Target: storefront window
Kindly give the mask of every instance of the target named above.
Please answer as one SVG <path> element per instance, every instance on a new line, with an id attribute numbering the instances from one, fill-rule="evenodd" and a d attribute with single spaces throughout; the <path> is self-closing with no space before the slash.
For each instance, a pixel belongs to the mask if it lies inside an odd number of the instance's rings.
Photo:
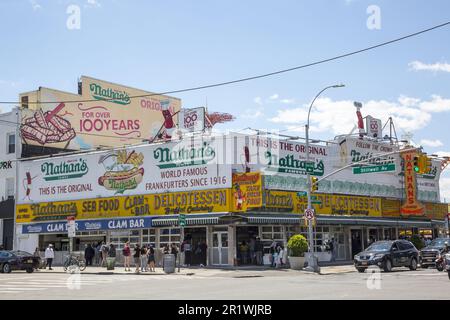
<path id="1" fill-rule="evenodd" d="M 162 248 L 167 245 L 169 245 L 169 246 L 173 243 L 179 244 L 180 240 L 180 229 L 178 228 L 164 228 L 160 229 L 160 234 L 159 243 L 160 248 Z"/>
<path id="2" fill-rule="evenodd" d="M 276 240 L 275 241 L 283 246 L 285 246 L 285 239 L 283 233 L 283 227 L 279 226 L 264 226 L 262 227 L 261 240 L 264 245 L 264 251 L 265 253 L 269 253 L 270 249 L 269 250 L 271 243 L 272 245 L 272 240 Z"/>
<path id="3" fill-rule="evenodd" d="M 142 243 L 147 245 L 149 244 L 155 246 L 156 240 L 156 229 L 146 229 L 142 230 Z"/>

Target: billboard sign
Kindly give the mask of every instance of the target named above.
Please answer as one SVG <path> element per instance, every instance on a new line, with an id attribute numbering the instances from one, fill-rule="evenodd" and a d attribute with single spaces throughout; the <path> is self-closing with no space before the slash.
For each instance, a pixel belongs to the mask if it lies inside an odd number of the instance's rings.
<path id="1" fill-rule="evenodd" d="M 116 150 L 93 152 L 62 157 L 55 157 L 21 162 L 19 166 L 19 180 L 18 204 L 25 203 L 47 202 L 50 197 L 60 200 L 74 200 L 101 197 L 111 197 L 117 195 L 135 195 L 211 189 L 231 188 L 231 165 L 221 164 L 220 156 L 223 152 L 220 139 L 204 139 L 149 145 L 144 145 Z"/>
<path id="2" fill-rule="evenodd" d="M 197 132 L 205 130 L 205 108 L 199 107 L 200 108 L 186 109 L 181 109 L 179 116 L 179 129 L 185 132 Z"/>
<path id="3" fill-rule="evenodd" d="M 32 145 L 74 150 L 87 149 L 92 149 L 98 146 L 118 146 L 126 144 L 135 144 L 141 142 L 145 139 L 152 139 L 161 127 L 165 120 L 163 109 L 173 114 L 180 110 L 182 104 L 179 99 L 167 96 L 155 95 L 149 92 L 119 85 L 87 77 L 82 77 L 82 94 L 80 95 L 40 87 L 36 95 L 41 103 L 34 110 L 28 109 L 21 110 L 21 135 L 24 143 Z M 149 96 L 137 98 L 131 97 L 149 95 Z M 29 105 L 34 107 L 34 103 Z M 31 98 L 30 102 L 34 102 Z"/>

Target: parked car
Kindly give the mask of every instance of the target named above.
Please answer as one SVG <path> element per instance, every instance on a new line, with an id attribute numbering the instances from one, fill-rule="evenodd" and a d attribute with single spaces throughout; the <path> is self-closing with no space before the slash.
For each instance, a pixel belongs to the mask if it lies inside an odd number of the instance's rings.
<path id="1" fill-rule="evenodd" d="M 370 266 L 377 266 L 381 268 L 386 272 L 390 272 L 393 267 L 407 267 L 411 270 L 416 270 L 419 260 L 419 252 L 411 242 L 404 240 L 395 240 L 393 241 L 378 241 L 369 246 L 365 251 L 361 252 L 354 256 L 354 263 L 355 267 L 359 272 L 363 272 Z"/>
<path id="2" fill-rule="evenodd" d="M 420 251 L 420 262 L 421 268 L 435 267 L 436 266 L 435 262 L 438 257 L 445 247 L 445 243 L 446 241 L 449 245 L 450 243 L 450 238 L 436 238 L 427 246 Z"/>
<path id="3" fill-rule="evenodd" d="M 21 251 L 0 251 L 0 273 L 9 273 L 13 270 L 26 270 L 26 272 L 31 273 L 40 266 L 41 260 L 39 257 L 35 257 L 31 254 L 27 252 Z"/>

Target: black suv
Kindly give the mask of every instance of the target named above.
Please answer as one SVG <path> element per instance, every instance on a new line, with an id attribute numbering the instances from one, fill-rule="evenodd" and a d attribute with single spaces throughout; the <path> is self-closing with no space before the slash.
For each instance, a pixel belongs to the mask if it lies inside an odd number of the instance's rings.
<path id="1" fill-rule="evenodd" d="M 355 267 L 359 272 L 363 272 L 370 266 L 377 266 L 381 268 L 386 272 L 390 272 L 393 267 L 408 267 L 412 270 L 416 270 L 419 259 L 419 252 L 411 242 L 404 240 L 397 240 L 393 241 L 379 241 L 372 244 L 364 251 L 354 256 L 354 263 Z"/>
<path id="2" fill-rule="evenodd" d="M 420 263 L 422 268 L 435 267 L 435 261 L 440 253 L 442 252 L 445 247 L 445 242 L 447 242 L 450 246 L 450 238 L 436 238 L 427 246 L 420 251 Z"/>

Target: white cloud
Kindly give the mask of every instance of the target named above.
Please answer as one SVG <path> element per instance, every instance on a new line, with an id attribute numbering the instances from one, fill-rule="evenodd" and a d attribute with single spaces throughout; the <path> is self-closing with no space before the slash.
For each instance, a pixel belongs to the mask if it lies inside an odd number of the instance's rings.
<path id="1" fill-rule="evenodd" d="M 408 64 L 411 69 L 415 71 L 423 71 L 444 72 L 450 72 L 450 64 L 449 64 L 445 62 L 439 62 L 431 64 L 427 64 L 419 61 L 413 61 Z"/>
<path id="2" fill-rule="evenodd" d="M 422 146 L 433 147 L 439 147 L 443 146 L 443 143 L 439 140 L 434 140 L 422 139 L 420 142 L 420 143 Z"/>
<path id="3" fill-rule="evenodd" d="M 450 99 L 444 99 L 441 97 L 437 95 L 433 95 L 431 101 L 424 101 L 420 103 L 420 108 L 425 111 L 430 112 L 441 112 L 450 111 Z"/>
<path id="4" fill-rule="evenodd" d="M 255 103 L 259 105 L 260 105 L 264 104 L 262 102 L 262 98 L 260 97 L 256 97 L 253 99 L 254 103 Z"/>
<path id="5" fill-rule="evenodd" d="M 274 94 L 268 98 L 271 100 L 275 100 L 279 98 L 279 95 L 278 94 Z"/>
<path id="6" fill-rule="evenodd" d="M 431 100 L 425 101 L 418 99 L 404 96 L 400 96 L 397 101 L 375 100 L 366 101 L 363 104 L 362 112 L 364 116 L 369 115 L 382 120 L 384 125 L 391 116 L 398 131 L 415 131 L 424 128 L 430 123 L 432 117 L 431 112 L 440 112 L 450 110 L 450 101 L 437 96 L 432 96 Z M 311 131 L 322 132 L 326 132 L 330 131 L 336 134 L 344 134 L 351 131 L 357 121 L 355 108 L 352 101 L 348 100 L 334 101 L 327 97 L 323 97 L 316 100 L 314 107 L 311 111 L 310 120 Z M 307 119 L 308 104 L 300 107 L 289 109 L 282 109 L 277 111 L 277 115 L 269 120 L 275 123 L 281 124 L 285 124 L 287 128 L 293 129 L 299 125 L 302 131 Z"/>
<path id="7" fill-rule="evenodd" d="M 30 3 L 34 11 L 36 11 L 43 8 L 41 6 L 36 0 L 29 0 Z"/>
<path id="8" fill-rule="evenodd" d="M 265 109 L 261 108 L 257 108 L 255 109 L 246 109 L 244 113 L 239 116 L 246 119 L 255 119 L 264 116 L 263 110 Z"/>
<path id="9" fill-rule="evenodd" d="M 280 102 L 284 104 L 291 104 L 295 103 L 295 99 L 281 99 Z"/>
<path id="10" fill-rule="evenodd" d="M 85 4 L 85 7 L 89 7 L 92 8 L 97 7 L 97 8 L 101 7 L 101 4 L 97 1 L 99 0 L 87 0 L 87 4 Z"/>

